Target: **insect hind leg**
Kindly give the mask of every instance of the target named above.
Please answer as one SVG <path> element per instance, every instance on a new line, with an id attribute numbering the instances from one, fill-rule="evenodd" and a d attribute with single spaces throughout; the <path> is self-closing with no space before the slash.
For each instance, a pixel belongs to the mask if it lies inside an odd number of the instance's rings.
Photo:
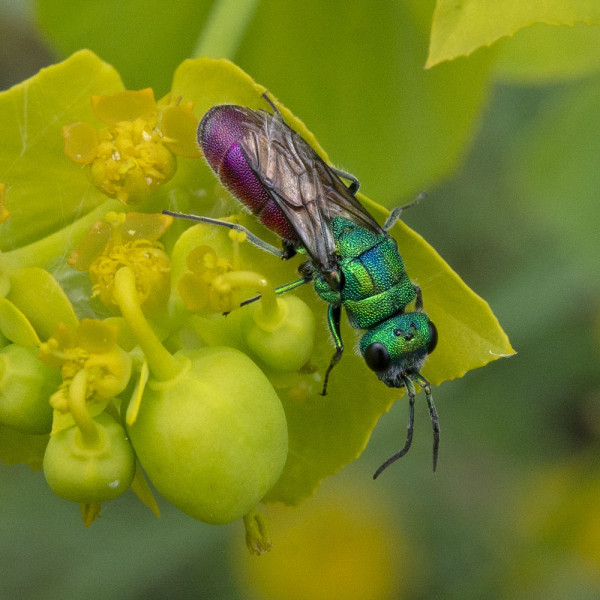
<path id="1" fill-rule="evenodd" d="M 258 237 L 246 228 L 238 224 L 207 217 L 181 213 L 171 211 L 163 209 L 162 214 L 169 215 L 178 218 L 183 218 L 201 223 L 219 226 L 232 230 L 240 232 L 245 234 L 248 242 L 262 250 L 280 258 L 285 259 L 291 258 L 295 252 L 291 252 L 287 247 L 281 250 Z"/>
<path id="2" fill-rule="evenodd" d="M 360 187 L 360 183 L 358 179 L 353 175 L 349 173 L 331 166 L 329 168 L 339 177 L 350 181 L 351 183 L 347 188 L 350 194 L 355 195 L 358 191 Z"/>

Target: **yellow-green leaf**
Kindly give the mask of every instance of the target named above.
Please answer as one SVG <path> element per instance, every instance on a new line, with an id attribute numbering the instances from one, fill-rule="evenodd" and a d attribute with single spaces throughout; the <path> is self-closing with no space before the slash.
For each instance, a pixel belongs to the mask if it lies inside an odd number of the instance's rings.
<path id="1" fill-rule="evenodd" d="M 505 82 L 546 84 L 551 82 L 570 80 L 598 72 L 600 68 L 600 31 L 598 27 L 579 24 L 572 27 L 554 27 L 542 24 L 536 24 L 518 32 L 509 44 L 504 44 L 499 57 L 494 67 L 494 74 Z"/>
<path id="2" fill-rule="evenodd" d="M 304 376 L 288 376 L 287 380 L 275 379 L 274 383 L 285 408 L 289 432 L 289 456 L 280 480 L 267 496 L 266 500 L 296 504 L 313 492 L 323 478 L 334 473 L 362 452 L 378 419 L 404 392 L 385 387 L 366 366 L 363 359 L 351 350 L 357 335 L 344 320 L 342 332 L 347 348 L 341 361 L 332 372 L 327 397 L 319 396 L 320 381 L 334 351 L 324 318 L 328 306 L 307 285 L 296 292 L 321 318 L 321 329 L 317 331 L 316 347 L 311 361 L 319 371 L 314 382 Z M 400 223 L 392 230 L 405 260 L 409 274 L 422 288 L 426 307 L 438 327 L 441 342 L 424 369 L 424 373 L 435 384 L 464 375 L 467 371 L 513 352 L 507 338 L 487 304 L 464 284 L 457 275 L 419 235 Z M 198 118 L 213 104 L 230 103 L 256 108 L 268 108 L 261 96 L 263 89 L 232 63 L 224 60 L 197 59 L 184 62 L 174 75 L 173 94 L 194 102 Z M 252 268 L 266 274 L 277 285 L 298 278 L 293 264 L 281 262 L 262 252 L 247 247 L 245 253 Z M 296 130 L 327 160 L 327 156 L 303 123 L 282 105 L 277 104 L 288 124 Z M 210 203 L 215 201 L 215 180 L 204 163 L 196 162 L 192 166 L 203 181 L 212 181 L 203 202 L 204 210 L 210 210 Z M 386 210 L 361 197 L 362 201 L 381 222 L 385 219 Z M 255 232 L 262 232 L 261 228 L 244 219 L 244 223 Z M 181 258 L 177 258 L 174 272 L 181 270 Z M 190 197 L 193 212 L 202 212 Z M 214 320 L 205 320 L 205 327 L 215 327 Z M 215 236 L 226 236 L 225 232 L 214 232 Z M 201 322 L 198 326 L 199 335 L 203 334 Z"/>
<path id="3" fill-rule="evenodd" d="M 443 61 L 470 54 L 482 46 L 489 46 L 502 37 L 513 35 L 519 30 L 537 23 L 544 23 L 548 25 L 566 25 L 573 26 L 578 23 L 593 25 L 600 25 L 600 4 L 595 0 L 538 0 L 530 2 L 519 0 L 505 0 L 501 2 L 493 2 L 486 0 L 437 0 L 432 26 L 430 46 L 427 67 L 431 67 Z"/>
<path id="4" fill-rule="evenodd" d="M 27 318 L 42 340 L 46 340 L 54 333 L 60 322 L 71 328 L 77 328 L 78 322 L 72 304 L 59 284 L 49 272 L 39 267 L 17 269 L 11 273 L 11 288 L 7 297 Z"/>
<path id="5" fill-rule="evenodd" d="M 39 346 L 40 342 L 39 337 L 34 328 L 25 315 L 11 302 L 4 297 L 0 296 L 0 332 L 9 340 L 23 346 Z"/>
<path id="6" fill-rule="evenodd" d="M 33 77 L 0 94 L 0 180 L 6 184 L 6 206 L 11 216 L 0 225 L 0 250 L 6 251 L 23 246 L 73 223 L 74 215 L 83 216 L 107 200 L 88 180 L 84 171 L 64 154 L 63 126 L 78 121 L 98 122 L 93 115 L 90 97 L 94 94 L 113 94 L 124 88 L 116 71 L 89 51 L 80 51 L 62 63 L 44 69 Z"/>
<path id="7" fill-rule="evenodd" d="M 487 99 L 493 56 L 483 52 L 472 60 L 455 61 L 432 70 L 424 70 L 435 0 L 356 0 L 346 3 L 305 0 L 298 2 L 262 0 L 235 57 L 237 63 L 310 123 L 334 164 L 355 175 L 361 182 L 362 190 L 384 206 L 391 207 L 407 202 L 451 172 L 463 157 L 479 121 L 480 112 Z M 276 53 L 273 48 L 285 48 Z"/>

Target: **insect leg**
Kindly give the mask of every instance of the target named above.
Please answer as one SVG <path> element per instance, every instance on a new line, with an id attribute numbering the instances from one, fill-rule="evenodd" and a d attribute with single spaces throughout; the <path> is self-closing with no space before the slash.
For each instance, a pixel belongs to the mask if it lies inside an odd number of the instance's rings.
<path id="1" fill-rule="evenodd" d="M 270 97 L 267 91 L 266 91 L 264 92 L 263 92 L 262 96 L 265 100 L 271 107 L 273 110 L 275 114 L 281 115 L 280 112 Z"/>
<path id="2" fill-rule="evenodd" d="M 303 278 L 277 287 L 276 286 L 275 291 L 276 295 L 284 294 L 297 288 L 304 284 L 308 283 L 312 280 L 310 279 Z M 241 302 L 240 306 L 245 306 L 261 299 L 261 295 L 257 295 Z"/>
<path id="3" fill-rule="evenodd" d="M 220 220 L 207 217 L 179 213 L 163 209 L 162 213 L 168 215 L 178 218 L 183 218 L 197 222 L 220 226 L 246 234 L 248 242 L 261 249 L 280 258 L 285 259 L 290 258 L 289 252 L 285 250 L 283 251 L 263 240 L 241 225 Z"/>
<path id="4" fill-rule="evenodd" d="M 415 307 L 416 310 L 422 310 L 423 306 L 423 299 L 421 290 L 419 286 L 415 284 L 413 284 L 413 288 L 415 292 L 416 296 Z"/>
<path id="5" fill-rule="evenodd" d="M 414 378 L 423 389 L 425 393 L 427 401 L 433 429 L 433 471 L 436 471 L 438 456 L 440 431 L 438 417 L 431 392 L 431 387 L 428 381 L 421 375 L 417 374 Z"/>
<path id="6" fill-rule="evenodd" d="M 329 328 L 334 339 L 336 350 L 332 358 L 325 374 L 323 387 L 321 395 L 325 396 L 327 392 L 328 379 L 333 368 L 338 363 L 342 356 L 344 348 L 343 342 L 340 331 L 341 305 L 331 304 L 330 303 L 328 311 L 328 322 Z"/>
<path id="7" fill-rule="evenodd" d="M 360 183 L 358 179 L 353 175 L 349 173 L 331 166 L 329 168 L 339 177 L 348 180 L 352 182 L 347 188 L 349 192 L 353 195 L 358 191 L 360 187 Z"/>
<path id="8" fill-rule="evenodd" d="M 394 208 L 390 213 L 382 227 L 384 231 L 389 231 L 393 226 L 397 222 L 404 211 L 405 210 L 417 204 L 426 197 L 426 193 L 422 191 L 415 199 L 409 203 L 403 206 Z"/>
<path id="9" fill-rule="evenodd" d="M 374 480 L 387 468 L 407 453 L 410 448 L 412 442 L 414 421 L 414 414 L 415 392 L 414 386 L 411 380 L 407 377 L 402 377 L 409 398 L 409 419 L 407 427 L 407 437 L 403 449 L 392 456 L 379 467 L 373 476 Z"/>

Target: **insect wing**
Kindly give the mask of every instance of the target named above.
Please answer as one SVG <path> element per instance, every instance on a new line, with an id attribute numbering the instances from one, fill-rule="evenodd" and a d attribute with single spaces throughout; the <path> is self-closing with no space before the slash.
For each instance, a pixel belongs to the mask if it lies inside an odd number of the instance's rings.
<path id="1" fill-rule="evenodd" d="M 278 114 L 273 115 L 265 111 L 252 111 L 248 109 L 245 113 L 248 119 L 244 124 L 244 136 L 240 147 L 248 164 L 297 233 L 308 254 L 322 272 L 330 272 L 336 269 L 337 262 L 335 242 L 329 224 L 335 216 L 344 217 L 376 233 L 383 233 L 381 227 L 350 192 L 341 180 L 300 135 L 291 129 Z"/>

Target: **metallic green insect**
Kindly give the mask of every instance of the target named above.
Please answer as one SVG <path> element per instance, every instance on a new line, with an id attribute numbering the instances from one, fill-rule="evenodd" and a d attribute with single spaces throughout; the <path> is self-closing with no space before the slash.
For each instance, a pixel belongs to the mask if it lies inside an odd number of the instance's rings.
<path id="1" fill-rule="evenodd" d="M 303 278 L 275 289 L 282 294 L 312 280 L 318 295 L 329 303 L 328 322 L 336 349 L 324 377 L 323 396 L 332 369 L 342 357 L 344 346 L 340 330 L 341 306 L 345 308 L 350 324 L 355 328 L 366 330 L 358 347 L 368 367 L 390 388 L 406 387 L 410 408 L 407 437 L 403 448 L 387 460 L 374 474 L 374 478 L 408 451 L 412 441 L 414 417 L 415 381 L 425 392 L 433 427 L 433 468 L 436 469 L 439 443 L 439 425 L 429 383 L 420 373 L 424 361 L 437 345 L 437 328 L 424 312 L 421 291 L 408 277 L 395 241 L 387 232 L 401 215 L 402 208 L 395 209 L 381 227 L 355 197 L 360 183 L 352 176 L 327 165 L 298 133 L 287 125 L 269 97 L 264 94 L 274 113 L 232 105 L 215 105 L 204 116 L 198 128 L 198 141 L 208 163 L 224 185 L 270 228 L 282 238 L 283 250 L 270 245 L 241 226 L 205 217 L 171 214 L 244 231 L 253 244 L 281 258 L 289 258 L 297 252 L 307 253 L 309 259 L 299 268 Z"/>

